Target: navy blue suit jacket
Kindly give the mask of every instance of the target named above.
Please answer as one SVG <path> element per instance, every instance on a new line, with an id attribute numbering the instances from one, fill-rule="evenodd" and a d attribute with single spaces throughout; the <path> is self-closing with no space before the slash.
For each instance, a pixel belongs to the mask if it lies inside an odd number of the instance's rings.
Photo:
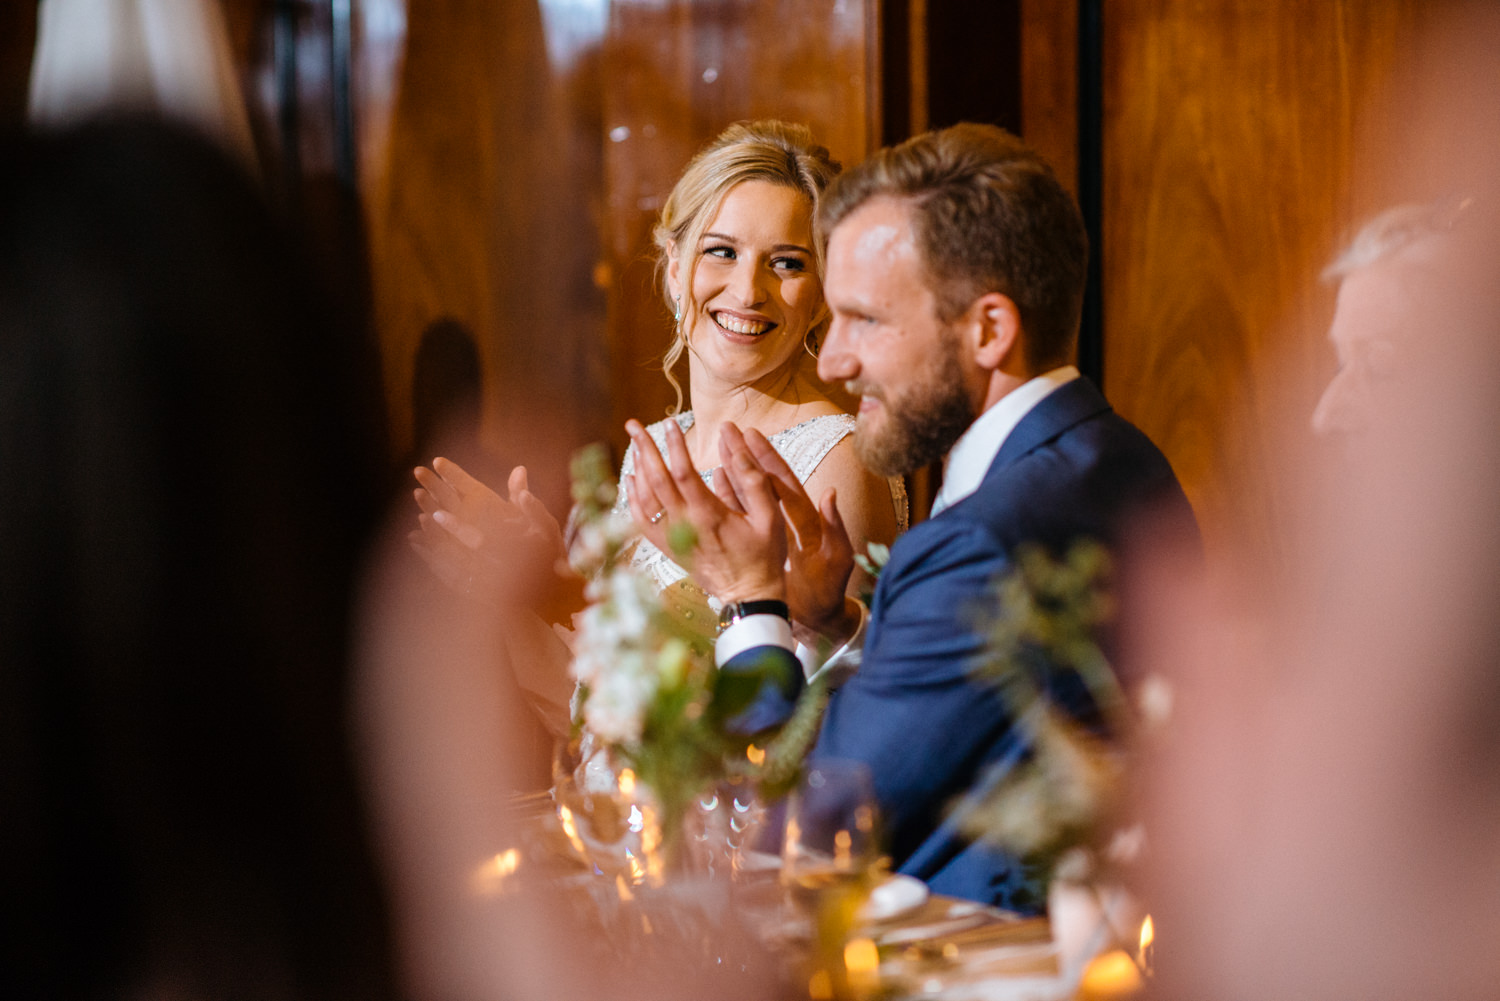
<path id="1" fill-rule="evenodd" d="M 927 881 L 933 890 L 1031 913 L 1042 910 L 1045 892 L 1012 857 L 968 840 L 943 824 L 945 809 L 995 763 L 1020 761 L 1029 750 L 994 690 L 970 678 L 970 666 L 985 646 L 979 624 L 982 607 L 994 600 L 991 587 L 1019 543 L 1036 542 L 1062 552 L 1082 537 L 1114 544 L 1128 514 L 1147 505 L 1162 506 L 1192 526 L 1192 511 L 1165 457 L 1140 431 L 1114 413 L 1097 389 L 1081 377 L 1053 391 L 1022 419 L 1003 444 L 977 492 L 898 538 L 875 591 L 859 671 L 832 697 L 814 756 L 865 761 L 870 767 L 883 814 L 888 845 L 896 869 Z M 1052 696 L 1085 723 L 1097 723 L 1093 707 L 1075 678 L 1051 678 Z"/>

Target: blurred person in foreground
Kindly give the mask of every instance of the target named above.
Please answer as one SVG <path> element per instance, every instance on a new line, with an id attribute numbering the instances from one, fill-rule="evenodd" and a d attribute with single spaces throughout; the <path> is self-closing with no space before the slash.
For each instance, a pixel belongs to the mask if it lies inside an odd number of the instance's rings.
<path id="1" fill-rule="evenodd" d="M 1145 805 L 1150 835 L 1148 898 L 1157 929 L 1155 995 L 1173 1001 L 1304 998 L 1322 1001 L 1488 1001 L 1500 980 L 1500 763 L 1495 736 L 1500 732 L 1500 524 L 1494 516 L 1500 473 L 1495 401 L 1500 398 L 1500 245 L 1493 153 L 1500 143 L 1493 116 L 1500 90 L 1493 54 L 1500 35 L 1500 11 L 1472 7 L 1411 48 L 1427 60 L 1401 86 L 1390 138 L 1369 152 L 1396 192 L 1462 192 L 1427 206 L 1465 206 L 1461 213 L 1404 208 L 1380 218 L 1353 245 L 1418 224 L 1392 253 L 1345 276 L 1333 329 L 1343 366 L 1318 406 L 1315 427 L 1354 447 L 1331 451 L 1306 440 L 1307 413 L 1289 414 L 1272 431 L 1293 496 L 1280 553 L 1238 545 L 1206 580 L 1158 552 L 1151 561 L 1155 614 L 1138 622 L 1131 659 L 1173 679 L 1176 708 L 1154 764 Z M 1370 366 L 1358 354 L 1372 348 L 1379 354 Z"/>
<path id="2" fill-rule="evenodd" d="M 697 565 L 727 602 L 766 602 L 804 589 L 802 625 L 843 646 L 834 660 L 860 652 L 859 669 L 831 700 L 813 756 L 864 761 L 872 774 L 894 868 L 927 881 L 934 890 L 1034 914 L 1045 907 L 1046 888 L 1024 861 L 970 837 L 946 813 L 956 799 L 1029 756 L 1027 732 L 994 689 L 972 675 L 988 648 L 981 614 L 997 600 L 994 584 L 1024 544 L 1046 546 L 1057 556 L 1082 539 L 1116 545 L 1134 517 L 1150 507 L 1197 538 L 1191 509 L 1165 457 L 1140 431 L 1115 414 L 1098 390 L 1073 367 L 1088 245 L 1079 212 L 1046 163 L 1019 139 L 995 127 L 963 123 L 878 152 L 834 183 L 819 213 L 827 238 L 827 296 L 834 319 L 818 363 L 820 375 L 861 395 L 855 449 L 870 471 L 896 476 L 942 458 L 946 471 L 931 519 L 913 528 L 894 545 L 868 611 L 844 595 L 849 563 L 826 559 L 843 529 L 820 511 L 757 432 L 730 430 L 729 468 L 735 495 L 716 495 L 702 486 L 688 452 L 670 440 L 668 463 L 639 431 L 632 436 L 640 464 L 630 494 L 637 521 L 658 508 L 698 529 Z M 730 625 L 717 640 L 720 662 L 790 653 L 792 630 L 784 615 L 757 614 Z M 1043 662 L 1036 681 L 1058 708 L 1083 726 L 1104 729 L 1101 714 L 1076 672 Z"/>
<path id="3" fill-rule="evenodd" d="M 1492 500 L 1500 488 L 1494 400 L 1500 399 L 1500 243 L 1494 217 L 1474 212 L 1447 233 L 1420 270 L 1406 271 L 1389 306 L 1352 337 L 1384 337 L 1386 318 L 1421 316 L 1420 328 L 1402 327 L 1386 348 L 1391 368 L 1351 391 L 1348 363 L 1318 407 L 1318 427 L 1350 445 L 1333 455 L 1298 441 L 1301 428 L 1281 427 L 1285 471 L 1297 485 L 1283 554 L 1237 549 L 1207 580 L 1160 553 L 1152 554 L 1146 588 L 1157 611 L 1139 623 L 1130 661 L 1171 679 L 1177 707 L 1151 770 L 1146 806 L 1150 843 L 1147 901 L 1156 918 L 1158 990 L 1166 998 L 1468 999 L 1491 998 L 1500 969 L 1492 943 L 1500 932 L 1500 804 L 1494 734 L 1500 731 L 1500 635 L 1493 609 L 1500 597 L 1500 536 Z"/>
<path id="4" fill-rule="evenodd" d="M 1476 203 L 1474 196 L 1459 196 L 1431 204 L 1402 204 L 1382 212 L 1363 226 L 1350 243 L 1323 272 L 1324 279 L 1339 281 L 1337 307 L 1328 335 L 1338 357 L 1338 369 L 1321 396 L 1312 417 L 1312 429 L 1322 435 L 1347 435 L 1362 432 L 1377 422 L 1382 403 L 1382 384 L 1414 362 L 1413 353 L 1423 350 L 1418 342 L 1429 324 L 1443 315 L 1449 304 L 1467 294 L 1461 283 L 1467 278 L 1466 269 L 1453 267 L 1451 232 Z"/>
<path id="5" fill-rule="evenodd" d="M 195 136 L 139 120 L 0 139 L 0 612 L 0 903 L 7 931 L 0 949 L 0 996 L 19 998 L 379 999 L 397 997 L 386 915 L 345 728 L 352 584 L 377 513 L 384 469 L 368 347 L 326 310 L 252 183 L 226 156 Z"/>

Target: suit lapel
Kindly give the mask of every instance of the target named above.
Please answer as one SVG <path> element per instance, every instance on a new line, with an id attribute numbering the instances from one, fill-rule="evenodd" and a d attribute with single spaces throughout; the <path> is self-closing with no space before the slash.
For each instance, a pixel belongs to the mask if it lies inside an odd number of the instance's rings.
<path id="1" fill-rule="evenodd" d="M 1084 421 L 1110 411 L 1110 406 L 1090 380 L 1080 377 L 1060 387 L 1046 397 L 1024 416 L 1006 439 L 985 475 L 986 481 L 998 475 L 998 471 L 1015 462 Z M 871 606 L 872 613 L 865 640 L 867 647 L 872 647 L 880 624 L 886 575 L 882 574 L 877 583 Z M 942 518 L 961 508 L 970 498 L 965 498 L 935 517 Z M 898 538 L 893 546 L 902 547 L 903 539 Z M 913 526 L 914 532 L 921 526 Z"/>
<path id="2" fill-rule="evenodd" d="M 1080 423 L 1110 410 L 1110 406 L 1097 389 L 1086 377 L 1079 377 L 1053 391 L 1024 416 L 1006 439 L 986 474 L 986 479 Z"/>

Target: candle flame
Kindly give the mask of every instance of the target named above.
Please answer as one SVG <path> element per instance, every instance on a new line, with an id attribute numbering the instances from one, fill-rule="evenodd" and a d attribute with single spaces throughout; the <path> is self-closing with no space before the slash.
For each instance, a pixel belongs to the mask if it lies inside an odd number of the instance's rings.
<path id="1" fill-rule="evenodd" d="M 747 748 L 746 755 L 750 764 L 757 766 L 763 764 L 766 756 L 766 751 L 752 744 Z"/>
<path id="2" fill-rule="evenodd" d="M 636 778 L 632 769 L 623 769 L 620 773 L 618 782 L 620 794 L 627 798 L 634 795 L 636 783 Z"/>
<path id="3" fill-rule="evenodd" d="M 587 852 L 585 846 L 579 835 L 577 826 L 572 812 L 567 806 L 560 806 L 558 812 L 562 829 L 570 844 L 580 857 L 587 857 Z"/>
<path id="4" fill-rule="evenodd" d="M 1142 971 L 1148 976 L 1152 975 L 1154 934 L 1154 923 L 1151 915 L 1147 914 L 1142 922 L 1139 942 L 1138 963 Z"/>
<path id="5" fill-rule="evenodd" d="M 835 835 L 834 841 L 835 851 L 835 863 L 842 868 L 846 868 L 851 864 L 852 850 L 852 839 L 850 833 L 846 830 L 838 830 Z"/>
<path id="6" fill-rule="evenodd" d="M 476 893 L 481 896 L 494 896 L 504 891 L 505 879 L 517 871 L 520 861 L 520 854 L 517 849 L 511 848 L 484 861 L 475 871 L 473 877 L 473 886 Z"/>
<path id="7" fill-rule="evenodd" d="M 844 948 L 844 962 L 851 988 L 862 997 L 878 985 L 878 972 L 880 961 L 877 946 L 870 938 L 857 938 L 850 941 Z"/>

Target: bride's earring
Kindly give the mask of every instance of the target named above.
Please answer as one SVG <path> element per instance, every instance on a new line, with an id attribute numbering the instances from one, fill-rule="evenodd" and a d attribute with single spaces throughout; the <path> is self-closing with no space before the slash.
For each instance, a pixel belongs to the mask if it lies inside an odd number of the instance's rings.
<path id="1" fill-rule="evenodd" d="M 817 359 L 819 354 L 820 347 L 815 335 L 814 331 L 810 328 L 804 336 L 804 347 L 806 351 L 812 358 Z"/>
<path id="2" fill-rule="evenodd" d="M 680 297 L 674 297 L 674 333 L 680 335 L 681 331 L 681 321 L 682 315 L 680 301 Z"/>

